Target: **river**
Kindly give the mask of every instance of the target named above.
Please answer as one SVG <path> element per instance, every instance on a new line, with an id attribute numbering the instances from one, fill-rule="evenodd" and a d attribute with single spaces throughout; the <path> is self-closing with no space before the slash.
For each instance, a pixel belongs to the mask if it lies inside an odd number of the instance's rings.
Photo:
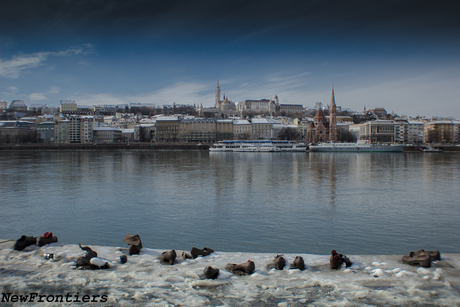
<path id="1" fill-rule="evenodd" d="M 49 230 L 59 237 L 59 242 L 70 244 L 125 246 L 123 239 L 126 234 L 140 234 L 144 245 L 151 248 L 189 250 L 192 246 L 207 247 L 226 252 L 329 254 L 333 248 L 345 254 L 380 255 L 402 255 L 417 249 L 438 249 L 444 253 L 459 253 L 460 239 L 460 155 L 456 153 L 214 153 L 199 151 L 171 151 L 63 152 L 9 151 L 0 153 L 0 239 L 15 239 L 24 234 L 37 236 Z"/>

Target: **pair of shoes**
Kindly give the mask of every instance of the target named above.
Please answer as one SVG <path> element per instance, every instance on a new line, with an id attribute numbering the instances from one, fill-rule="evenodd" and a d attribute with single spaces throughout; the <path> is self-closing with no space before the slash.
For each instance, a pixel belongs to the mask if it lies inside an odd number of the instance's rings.
<path id="1" fill-rule="evenodd" d="M 201 255 L 201 256 L 205 256 L 209 255 L 215 251 L 209 248 L 205 247 L 202 250 L 195 247 L 192 247 L 190 253 L 193 258 L 194 259 Z"/>
<path id="2" fill-rule="evenodd" d="M 415 255 L 419 255 L 428 254 L 430 256 L 430 260 L 433 261 L 441 260 L 441 258 L 439 250 L 433 251 L 426 251 L 422 249 L 421 249 L 417 251 L 416 250 Z"/>
<path id="3" fill-rule="evenodd" d="M 193 257 L 188 253 L 184 251 L 183 251 L 180 257 L 182 260 L 191 259 L 193 259 Z"/>
<path id="4" fill-rule="evenodd" d="M 22 235 L 15 243 L 13 249 L 16 250 L 21 251 L 27 247 L 31 245 L 33 245 L 37 244 L 37 238 L 32 236 L 30 236 Z"/>
<path id="5" fill-rule="evenodd" d="M 49 244 L 58 242 L 58 238 L 57 236 L 53 236 L 53 233 L 51 232 L 45 232 L 38 240 L 38 245 L 41 247 L 47 244 Z"/>
<path id="6" fill-rule="evenodd" d="M 173 265 L 175 262 L 176 257 L 177 257 L 175 249 L 170 251 L 164 251 L 160 256 L 160 260 L 162 264 L 171 265 Z"/>
<path id="7" fill-rule="evenodd" d="M 247 262 L 238 264 L 228 263 L 226 267 L 227 270 L 235 274 L 242 275 L 246 275 L 251 274 L 253 273 L 255 269 L 255 265 L 253 261 L 249 260 Z"/>
<path id="8" fill-rule="evenodd" d="M 91 259 L 96 258 L 97 258 L 98 255 L 96 251 L 92 250 L 89 246 L 81 246 L 81 243 L 79 243 L 80 248 L 85 251 L 86 251 L 86 255 L 84 256 L 79 257 L 76 262 L 76 266 L 81 269 L 96 269 L 92 263 L 91 264 Z"/>
<path id="9" fill-rule="evenodd" d="M 296 256 L 293 262 L 290 266 L 291 269 L 298 269 L 302 271 L 305 269 L 305 264 L 303 258 L 300 256 Z"/>
<path id="10" fill-rule="evenodd" d="M 127 234 L 124 239 L 124 242 L 128 244 L 129 244 L 129 246 L 128 251 L 129 255 L 138 254 L 140 253 L 140 251 L 143 247 L 142 242 L 139 235 L 138 234 L 134 235 Z"/>
<path id="11" fill-rule="evenodd" d="M 285 258 L 281 255 L 276 255 L 273 259 L 271 263 L 268 264 L 268 269 L 274 268 L 278 270 L 283 270 L 284 266 L 285 266 L 286 262 Z"/>
<path id="12" fill-rule="evenodd" d="M 402 263 L 407 264 L 424 267 L 431 267 L 431 259 L 429 254 L 425 253 L 418 254 L 418 255 L 412 251 L 409 254 L 402 257 Z"/>
<path id="13" fill-rule="evenodd" d="M 331 252 L 330 261 L 330 268 L 333 269 L 339 269 L 344 262 L 346 265 L 346 267 L 350 267 L 352 264 L 352 263 L 349 258 L 344 255 L 340 254 L 337 253 L 336 250 L 332 250 Z"/>
<path id="14" fill-rule="evenodd" d="M 219 273 L 219 269 L 218 268 L 210 267 L 212 266 L 207 266 L 204 270 L 204 275 L 206 279 L 216 279 L 218 277 Z"/>

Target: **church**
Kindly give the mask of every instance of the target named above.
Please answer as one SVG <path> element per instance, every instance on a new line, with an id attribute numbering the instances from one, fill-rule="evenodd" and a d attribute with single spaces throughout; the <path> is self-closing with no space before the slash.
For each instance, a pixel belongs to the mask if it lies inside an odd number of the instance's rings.
<path id="1" fill-rule="evenodd" d="M 336 107 L 333 87 L 332 85 L 331 92 L 331 102 L 329 107 L 330 111 L 329 122 L 326 118 L 321 108 L 319 108 L 315 116 L 309 126 L 306 133 L 306 142 L 309 143 L 334 142 L 337 142 L 337 136 L 336 113 Z"/>

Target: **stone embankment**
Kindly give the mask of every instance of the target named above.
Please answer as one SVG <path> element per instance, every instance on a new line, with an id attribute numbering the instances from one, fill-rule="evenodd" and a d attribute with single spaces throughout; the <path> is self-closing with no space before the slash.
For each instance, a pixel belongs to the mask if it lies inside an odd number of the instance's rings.
<path id="1" fill-rule="evenodd" d="M 429 146 L 433 149 L 439 149 L 443 152 L 460 152 L 460 146 L 438 144 L 440 145 L 431 145 Z M 428 148 L 427 146 L 423 145 L 406 145 L 404 148 L 404 152 L 423 152 L 423 150 Z"/>
<path id="2" fill-rule="evenodd" d="M 132 150 L 144 151 L 167 150 L 208 150 L 210 145 L 184 144 L 177 143 L 163 144 L 139 143 L 132 143 L 130 144 L 29 144 L 7 145 L 6 144 L 0 145 L 0 151 L 5 151 L 18 150 L 25 151 L 29 150 L 40 151 L 109 151 Z"/>

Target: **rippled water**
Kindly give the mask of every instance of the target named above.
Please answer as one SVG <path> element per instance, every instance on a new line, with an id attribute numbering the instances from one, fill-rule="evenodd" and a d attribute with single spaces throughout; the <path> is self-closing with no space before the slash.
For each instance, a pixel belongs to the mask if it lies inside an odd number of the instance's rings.
<path id="1" fill-rule="evenodd" d="M 404 254 L 417 249 L 438 249 L 446 253 L 458 253 L 460 244 L 459 234 L 460 226 L 460 155 L 455 153 L 212 153 L 197 151 L 154 151 L 148 152 L 126 151 L 122 152 L 0 152 L 0 238 L 13 239 L 23 235 L 40 235 L 46 231 L 53 231 L 62 243 L 78 243 L 100 245 L 124 246 L 123 238 L 128 233 L 139 233 L 146 247 L 189 250 L 191 246 L 203 247 L 207 246 L 220 251 L 328 254 L 334 248 L 345 254 Z"/>

